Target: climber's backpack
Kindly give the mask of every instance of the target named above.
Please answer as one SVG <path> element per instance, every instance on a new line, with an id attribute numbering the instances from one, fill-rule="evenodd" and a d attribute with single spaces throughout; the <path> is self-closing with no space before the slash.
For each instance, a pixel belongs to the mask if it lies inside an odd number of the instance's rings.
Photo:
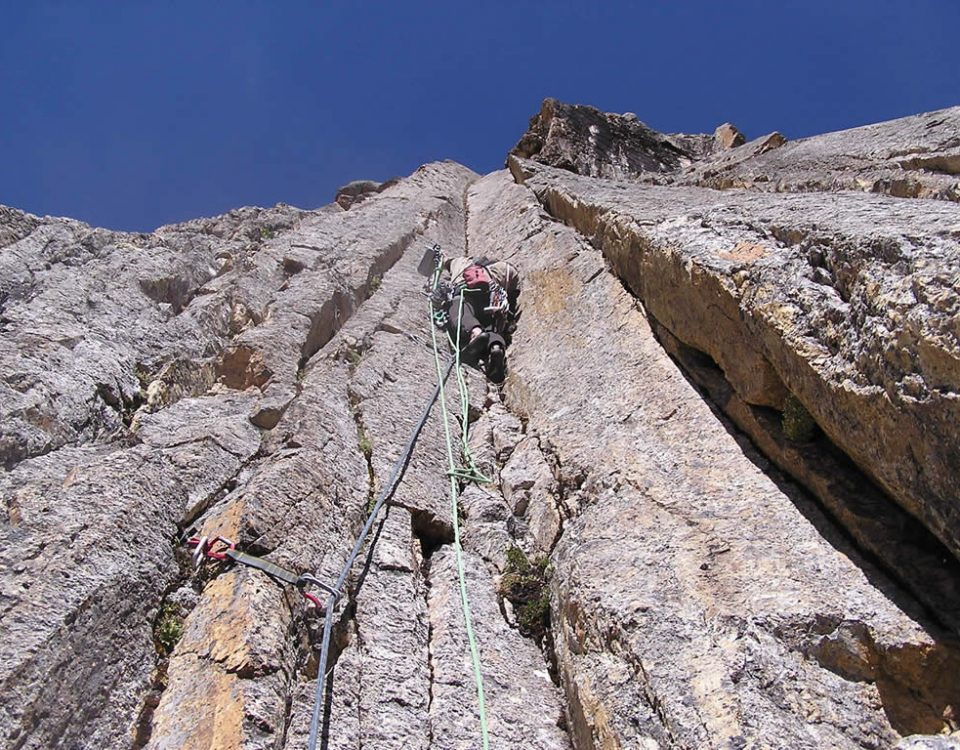
<path id="1" fill-rule="evenodd" d="M 467 288 L 475 290 L 488 290 L 490 285 L 491 281 L 490 274 L 484 266 L 478 264 L 474 264 L 467 267 L 463 272 L 464 283 Z"/>

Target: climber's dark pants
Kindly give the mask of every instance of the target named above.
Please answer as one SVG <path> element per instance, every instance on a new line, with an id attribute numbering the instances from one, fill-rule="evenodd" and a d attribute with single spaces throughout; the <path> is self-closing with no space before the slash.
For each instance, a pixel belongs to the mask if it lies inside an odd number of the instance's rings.
<path id="1" fill-rule="evenodd" d="M 465 295 L 462 298 L 458 295 L 452 300 L 448 311 L 449 329 L 453 340 L 457 342 L 457 325 L 459 320 L 460 330 L 459 340 L 462 348 L 470 341 L 470 331 L 477 327 L 485 329 L 489 326 L 490 322 L 483 309 L 486 295 L 477 294 L 472 298 Z"/>
<path id="2" fill-rule="evenodd" d="M 488 295 L 474 292 L 472 298 L 469 294 L 464 296 L 461 312 L 461 298 L 458 294 L 450 304 L 448 311 L 448 329 L 455 343 L 457 339 L 457 321 L 460 320 L 460 348 L 464 355 L 464 360 L 469 364 L 476 364 L 478 359 L 485 359 L 488 347 L 494 344 L 498 344 L 506 349 L 506 343 L 502 335 L 496 332 L 496 318 L 484 310 L 488 300 Z M 476 345 L 467 350 L 470 339 L 470 331 L 479 326 L 486 335 L 486 345 L 478 352 Z"/>

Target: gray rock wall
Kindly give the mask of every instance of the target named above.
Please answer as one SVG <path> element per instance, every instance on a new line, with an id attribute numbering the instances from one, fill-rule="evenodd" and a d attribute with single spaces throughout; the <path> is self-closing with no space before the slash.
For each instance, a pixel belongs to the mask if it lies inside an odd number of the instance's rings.
<path id="1" fill-rule="evenodd" d="M 927 736 L 957 730 L 960 606 L 956 489 L 957 263 L 960 220 L 949 186 L 957 118 L 953 110 L 793 143 L 776 134 L 746 142 L 731 125 L 712 135 L 660 135 L 636 119 L 547 100 L 505 170 L 482 178 L 454 162 L 429 164 L 401 181 L 349 185 L 329 208 L 246 209 L 132 236 L 3 208 L 0 219 L 0 736 L 9 748 L 295 748 L 305 746 L 316 685 L 320 617 L 292 590 L 249 568 L 217 564 L 193 572 L 178 537 L 185 528 L 226 537 L 288 569 L 334 578 L 436 380 L 419 257 L 435 241 L 448 253 L 508 258 L 523 271 L 522 317 L 510 351 L 508 383 L 498 389 L 467 370 L 469 445 L 489 483 L 463 484 L 457 508 L 493 748 L 876 748 L 951 743 Z M 328 748 L 463 748 L 480 746 L 478 707 L 461 609 L 440 415 L 433 412 L 397 493 L 353 571 L 336 616 L 323 741 Z M 811 417 L 808 435 L 783 420 L 782 412 Z M 461 407 L 453 377 L 445 401 L 456 416 Z M 894 188 L 904 172 L 918 189 Z"/>
<path id="2" fill-rule="evenodd" d="M 956 484 L 951 467 L 960 462 L 960 433 L 957 429 L 960 346 L 954 333 L 957 282 L 951 270 L 960 248 L 950 226 L 959 216 L 952 204 L 901 200 L 847 193 L 824 199 L 817 195 L 718 194 L 693 188 L 631 187 L 545 171 L 528 181 L 554 213 L 593 238 L 658 323 L 682 343 L 708 355 L 718 365 L 740 399 L 747 404 L 782 411 L 790 394 L 799 400 L 830 439 L 891 496 L 938 535 L 956 556 L 959 552 Z"/>
<path id="3" fill-rule="evenodd" d="M 10 359 L 35 385 L 28 395 L 46 410 L 31 444 L 15 417 L 3 423 L 12 449 L 3 479 L 3 695 L 0 731 L 13 747 L 302 747 L 313 704 L 318 617 L 308 614 L 299 595 L 244 567 L 210 569 L 193 582 L 177 538 L 180 529 L 223 535 L 283 566 L 334 578 L 435 381 L 427 312 L 416 267 L 424 248 L 437 241 L 450 253 L 464 252 L 464 190 L 476 176 L 457 164 L 433 164 L 346 212 L 276 209 L 298 219 L 287 226 L 236 228 L 229 217 L 160 230 L 141 242 L 149 248 L 173 235 L 185 246 L 216 247 L 223 238 L 256 236 L 220 274 L 180 284 L 176 311 L 157 284 L 145 290 L 136 253 L 104 245 L 110 259 L 87 284 L 114 290 L 118 308 L 144 318 L 160 310 L 146 334 L 121 324 L 118 312 L 77 323 L 78 337 L 110 342 L 114 354 L 60 363 Z M 332 746 L 473 747 L 479 738 L 472 678 L 464 662 L 465 640 L 450 546 L 451 526 L 441 422 L 433 415 L 403 482 L 338 612 L 332 706 L 327 725 Z M 541 650 L 505 617 L 496 588 L 508 543 L 518 544 L 507 530 L 509 512 L 497 483 L 463 503 L 468 588 L 484 667 L 491 735 L 496 747 L 510 747 L 517 736 L 529 737 L 529 747 L 568 748 L 561 699 Z M 57 389 L 87 390 L 94 397 L 116 361 L 134 371 L 126 413 L 92 430 L 70 429 L 88 418 L 75 405 L 48 397 Z M 51 312 L 36 299 L 53 294 L 42 275 L 26 293 L 13 290 L 11 350 L 28 339 L 32 316 Z M 159 627 L 172 605 L 183 631 L 170 655 L 162 645 Z M 473 375 L 469 384 L 478 407 L 500 398 Z M 12 246 L 19 260 L 42 246 L 34 232 Z M 479 454 L 492 451 L 492 416 L 475 442 Z M 53 310 L 52 332 L 77 317 L 71 311 Z M 189 269 L 207 258 L 179 257 L 167 259 Z M 266 212 L 241 212 L 237 222 L 257 222 Z"/>
<path id="4" fill-rule="evenodd" d="M 642 307 L 606 269 L 602 254 L 574 232 L 552 221 L 534 197 L 499 173 L 474 184 L 470 194 L 494 208 L 477 216 L 470 242 L 508 251 L 528 280 L 522 324 L 514 344 L 506 403 L 525 418 L 556 458 L 567 516 L 554 555 L 554 636 L 576 747 L 851 747 L 892 745 L 898 734 L 940 729 L 944 707 L 956 699 L 958 684 L 947 674 L 959 664 L 955 642 L 900 597 L 890 599 L 891 581 L 851 549 L 803 492 L 770 476 L 766 462 L 727 431 L 656 340 Z M 912 661 L 923 660 L 927 675 L 917 682 Z"/>
<path id="5" fill-rule="evenodd" d="M 784 143 L 761 139 L 713 156 L 689 167 L 681 178 L 680 182 L 719 189 L 739 188 L 767 192 L 863 191 L 905 198 L 929 198 L 958 202 L 960 196 L 960 107 L 948 109 Z"/>

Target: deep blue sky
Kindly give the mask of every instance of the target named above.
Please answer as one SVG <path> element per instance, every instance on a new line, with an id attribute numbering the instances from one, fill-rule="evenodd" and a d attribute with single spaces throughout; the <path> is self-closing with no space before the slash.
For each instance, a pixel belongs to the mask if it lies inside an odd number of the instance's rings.
<path id="1" fill-rule="evenodd" d="M 48 2 L 41 0 L 0 0 L 0 202 L 39 214 L 67 215 L 110 228 L 142 230 L 243 205 L 283 202 L 311 208 L 330 202 L 337 186 L 356 178 L 382 179 L 408 173 L 425 161 L 452 157 L 483 173 L 498 168 L 545 96 L 619 112 L 632 111 L 651 126 L 664 131 L 707 132 L 729 119 L 751 137 L 776 129 L 793 138 L 960 104 L 959 0 L 662 0 L 630 3 L 552 0 L 497 2 L 254 1 Z"/>

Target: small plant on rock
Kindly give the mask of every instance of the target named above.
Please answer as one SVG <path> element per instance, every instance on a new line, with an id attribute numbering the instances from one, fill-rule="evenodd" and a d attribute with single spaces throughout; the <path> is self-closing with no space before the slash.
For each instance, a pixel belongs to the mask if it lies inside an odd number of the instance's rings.
<path id="1" fill-rule="evenodd" d="M 816 423 L 808 411 L 796 397 L 791 394 L 785 400 L 782 418 L 782 429 L 785 437 L 794 442 L 802 443 L 811 441 L 815 436 L 818 428 Z"/>
<path id="2" fill-rule="evenodd" d="M 140 363 L 136 363 L 134 371 L 141 389 L 145 391 L 154 378 L 147 367 Z"/>
<path id="3" fill-rule="evenodd" d="M 154 639 L 158 653 L 162 656 L 168 656 L 173 650 L 183 633 L 183 619 L 179 605 L 172 602 L 164 602 L 161 606 L 160 611 L 154 623 Z"/>
<path id="4" fill-rule="evenodd" d="M 547 586 L 551 572 L 548 559 L 540 556 L 531 562 L 523 551 L 517 547 L 511 547 L 507 552 L 507 566 L 499 585 L 499 595 L 513 604 L 519 630 L 523 635 L 535 638 L 538 642 L 542 640 L 550 625 L 550 600 Z"/>
<path id="5" fill-rule="evenodd" d="M 355 370 L 362 359 L 363 355 L 359 349 L 355 348 L 346 348 L 346 357 L 350 367 Z"/>
<path id="6" fill-rule="evenodd" d="M 372 444 L 368 436 L 361 426 L 359 430 L 358 446 L 362 454 L 369 460 L 372 455 Z"/>

